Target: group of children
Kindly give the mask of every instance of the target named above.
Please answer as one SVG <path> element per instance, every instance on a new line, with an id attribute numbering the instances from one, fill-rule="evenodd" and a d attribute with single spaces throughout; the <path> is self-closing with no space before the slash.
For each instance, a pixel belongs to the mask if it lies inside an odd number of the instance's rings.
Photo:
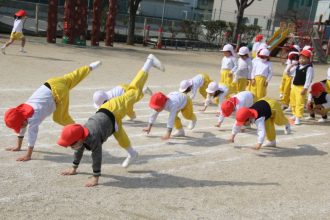
<path id="1" fill-rule="evenodd" d="M 19 157 L 17 161 L 27 161 L 31 159 L 33 151 L 37 138 L 39 126 L 45 118 L 52 114 L 54 122 L 64 126 L 56 144 L 65 147 L 71 147 L 74 151 L 73 168 L 63 171 L 61 175 L 75 175 L 85 149 L 92 152 L 92 161 L 93 177 L 87 181 L 86 186 L 96 186 L 101 174 L 102 152 L 102 144 L 113 134 L 118 143 L 128 154 L 122 165 L 125 169 L 137 158 L 138 153 L 133 147 L 122 123 L 122 119 L 127 115 L 132 121 L 137 117 L 133 105 L 143 98 L 145 93 L 150 95 L 149 106 L 152 110 L 147 127 L 142 130 L 149 134 L 160 112 L 164 110 L 169 112 L 166 132 L 160 139 L 167 140 L 172 136 L 181 137 L 186 135 L 179 115 L 180 111 L 182 116 L 189 121 L 188 129 L 193 129 L 198 121 L 194 113 L 192 101 L 196 96 L 198 90 L 204 99 L 204 106 L 200 111 L 204 112 L 212 102 L 216 103 L 219 107 L 217 128 L 221 126 L 225 118 L 236 112 L 235 120 L 229 141 L 233 143 L 237 134 L 243 131 L 252 124 L 256 124 L 258 137 L 255 149 L 260 149 L 266 137 L 269 142 L 263 146 L 276 146 L 276 139 L 275 124 L 284 127 L 284 133 L 289 134 L 291 130 L 289 119 L 284 116 L 283 109 L 290 107 L 293 115 L 294 124 L 299 125 L 304 112 L 305 105 L 310 114 L 309 119 L 315 118 L 315 114 L 320 114 L 322 123 L 327 119 L 327 113 L 330 109 L 330 69 L 329 67 L 327 80 L 311 84 L 313 79 L 312 50 L 306 47 L 301 51 L 297 45 L 289 54 L 280 89 L 281 95 L 281 102 L 266 97 L 268 85 L 272 78 L 273 72 L 270 60 L 270 53 L 265 43 L 261 43 L 262 35 L 257 35 L 258 46 L 254 45 L 252 53 L 253 61 L 250 57 L 250 51 L 246 46 L 238 49 L 238 60 L 233 45 L 228 44 L 223 47 L 222 51 L 224 55 L 221 64 L 220 79 L 219 83 L 215 82 L 205 73 L 199 74 L 189 79 L 181 81 L 178 91 L 171 92 L 166 95 L 161 92 L 153 92 L 145 85 L 152 67 L 165 71 L 163 64 L 152 53 L 148 56 L 143 66 L 129 84 L 122 84 L 108 91 L 98 90 L 93 95 L 94 106 L 98 111 L 83 125 L 75 123 L 69 113 L 69 92 L 93 70 L 102 64 L 99 60 L 60 77 L 55 77 L 48 80 L 32 94 L 30 98 L 24 103 L 6 111 L 4 118 L 6 126 L 18 133 L 17 146 L 6 149 L 10 151 L 19 151 L 22 146 L 24 136 L 27 129 L 28 143 L 28 149 L 26 155 Z M 16 30 L 12 32 L 11 40 L 2 47 L 2 52 L 5 53 L 5 47 L 9 45 L 17 38 L 22 39 L 21 28 L 22 17 L 26 16 L 25 11 L 16 12 L 17 20 Z M 307 91 L 311 85 L 311 90 L 307 100 Z M 22 40 L 22 50 L 25 44 Z M 172 132 L 174 127 L 176 131 Z"/>

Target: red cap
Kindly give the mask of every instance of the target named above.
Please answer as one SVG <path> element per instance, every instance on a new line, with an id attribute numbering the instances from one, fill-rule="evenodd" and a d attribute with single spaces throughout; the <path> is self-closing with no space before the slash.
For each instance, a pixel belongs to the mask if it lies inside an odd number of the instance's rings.
<path id="1" fill-rule="evenodd" d="M 157 92 L 153 94 L 150 99 L 149 106 L 151 108 L 157 110 L 161 109 L 165 106 L 166 102 L 168 99 L 168 97 L 162 93 L 161 92 Z"/>
<path id="2" fill-rule="evenodd" d="M 23 123 L 26 120 L 32 116 L 34 112 L 34 109 L 29 105 L 25 104 L 21 104 L 15 108 L 10 108 L 10 109 L 6 111 L 4 118 L 4 119 L 6 126 L 12 129 L 17 133 L 19 133 Z"/>
<path id="3" fill-rule="evenodd" d="M 89 133 L 88 129 L 79 124 L 69 124 L 71 125 L 66 125 L 63 129 L 59 138 L 57 142 L 57 144 L 61 146 L 66 147 L 70 146 L 79 140 L 85 140 Z"/>
<path id="4" fill-rule="evenodd" d="M 250 109 L 245 107 L 243 107 L 239 109 L 236 114 L 236 124 L 237 126 L 241 126 L 245 124 L 246 121 L 250 118 L 257 118 L 258 114 L 254 109 Z"/>
<path id="5" fill-rule="evenodd" d="M 225 117 L 229 117 L 233 112 L 238 102 L 237 98 L 235 97 L 231 97 L 233 98 L 230 98 L 224 101 L 221 106 L 222 115 Z"/>
<path id="6" fill-rule="evenodd" d="M 21 10 L 18 11 L 14 14 L 18 17 L 22 17 L 27 15 L 26 12 L 27 11 L 21 9 Z"/>
<path id="7" fill-rule="evenodd" d="M 312 52 L 309 50 L 302 50 L 300 53 L 300 55 L 302 55 L 306 57 L 311 58 L 312 56 Z"/>
<path id="8" fill-rule="evenodd" d="M 311 91 L 309 92 L 313 95 L 311 96 L 315 96 L 320 92 L 324 92 L 326 91 L 322 83 L 318 82 L 316 83 L 314 83 L 311 87 Z"/>
<path id="9" fill-rule="evenodd" d="M 257 42 L 261 41 L 263 39 L 263 35 L 259 34 L 257 36 L 256 34 L 255 41 Z"/>

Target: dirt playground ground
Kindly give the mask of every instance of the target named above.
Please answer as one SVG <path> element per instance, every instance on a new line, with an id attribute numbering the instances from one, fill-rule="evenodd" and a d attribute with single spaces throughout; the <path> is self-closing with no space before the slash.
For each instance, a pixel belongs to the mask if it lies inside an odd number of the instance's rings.
<path id="1" fill-rule="evenodd" d="M 148 54 L 153 53 L 162 61 L 166 68 L 164 73 L 156 69 L 151 70 L 147 84 L 153 91 L 162 91 L 166 93 L 177 90 L 181 80 L 190 78 L 199 73 L 206 72 L 215 80 L 219 80 L 219 69 L 222 56 L 220 52 L 156 50 L 139 46 L 132 47 L 116 43 L 114 48 L 82 48 L 44 43 L 45 39 L 28 38 L 26 49 L 27 53 L 20 53 L 18 44 L 8 47 L 5 55 L 0 54 L 0 113 L 1 117 L 0 130 L 1 145 L 0 152 L 0 219 L 190 219 L 330 219 L 330 138 L 329 123 L 323 123 L 303 121 L 302 125 L 293 127 L 291 135 L 285 135 L 282 127 L 277 127 L 277 148 L 263 148 L 259 151 L 250 149 L 256 142 L 256 133 L 255 128 L 238 135 L 234 143 L 227 143 L 234 119 L 228 117 L 221 128 L 214 127 L 217 121 L 215 114 L 217 107 L 212 105 L 204 114 L 198 111 L 202 106 L 202 97 L 198 94 L 194 102 L 194 110 L 199 118 L 194 131 L 186 130 L 186 137 L 161 141 L 160 138 L 166 131 L 167 112 L 161 112 L 149 136 L 141 131 L 146 125 L 151 111 L 148 106 L 148 95 L 135 105 L 137 118 L 134 122 L 124 120 L 124 126 L 134 146 L 139 152 L 138 160 L 126 170 L 120 166 L 127 153 L 120 148 L 112 136 L 103 146 L 103 159 L 102 174 L 98 186 L 90 189 L 83 186 L 92 173 L 90 153 L 86 151 L 80 166 L 78 175 L 68 177 L 59 175 L 62 170 L 71 167 L 73 151 L 55 145 L 61 129 L 49 116 L 39 127 L 39 134 L 32 160 L 27 162 L 15 162 L 17 157 L 26 153 L 26 141 L 21 152 L 7 152 L 5 148 L 16 144 L 16 135 L 4 125 L 3 119 L 4 111 L 26 101 L 33 92 L 50 77 L 63 75 L 83 65 L 87 65 L 93 61 L 101 60 L 104 64 L 88 76 L 83 82 L 73 89 L 70 95 L 70 111 L 74 119 L 79 123 L 83 123 L 96 112 L 92 105 L 92 94 L 97 89 L 109 89 L 121 83 L 128 83 L 142 66 Z M 274 76 L 268 90 L 269 97 L 279 98 L 277 90 L 284 66 L 274 59 Z M 315 64 L 315 81 L 325 79 L 328 65 Z M 1 45 L 8 39 L 6 35 L 0 38 Z M 184 126 L 189 123 L 183 119 Z"/>

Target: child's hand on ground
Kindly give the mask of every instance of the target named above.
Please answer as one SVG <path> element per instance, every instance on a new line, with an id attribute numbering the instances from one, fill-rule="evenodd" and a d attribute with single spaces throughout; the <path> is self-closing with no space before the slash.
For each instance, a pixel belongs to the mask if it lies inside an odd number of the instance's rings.
<path id="1" fill-rule="evenodd" d="M 148 135 L 150 132 L 151 128 L 147 127 L 148 128 L 143 128 L 143 132 L 146 132 Z"/>
<path id="2" fill-rule="evenodd" d="M 221 126 L 221 122 L 220 122 L 214 126 L 220 128 Z"/>
<path id="3" fill-rule="evenodd" d="M 31 160 L 31 156 L 25 155 L 23 156 L 22 156 L 16 159 L 16 161 L 27 161 Z"/>
<path id="4" fill-rule="evenodd" d="M 86 182 L 85 186 L 88 187 L 92 187 L 98 185 L 98 181 L 99 177 L 97 176 L 93 176 Z"/>
<path id="5" fill-rule="evenodd" d="M 254 148 L 255 150 L 259 150 L 261 148 L 262 144 L 258 143 L 257 143 Z"/>
<path id="6" fill-rule="evenodd" d="M 165 135 L 161 137 L 161 140 L 166 140 L 170 139 L 170 134 L 166 133 Z"/>
<path id="7" fill-rule="evenodd" d="M 61 175 L 76 175 L 77 174 L 76 169 L 77 168 L 73 168 L 72 166 L 72 168 L 65 170 L 61 172 Z"/>

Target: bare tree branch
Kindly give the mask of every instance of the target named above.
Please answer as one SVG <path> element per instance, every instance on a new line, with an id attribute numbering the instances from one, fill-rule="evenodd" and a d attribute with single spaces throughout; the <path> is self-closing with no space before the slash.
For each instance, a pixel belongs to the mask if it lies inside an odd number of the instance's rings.
<path id="1" fill-rule="evenodd" d="M 254 1 L 255 0 L 251 0 L 248 4 L 247 2 L 247 7 L 249 7 Z"/>

